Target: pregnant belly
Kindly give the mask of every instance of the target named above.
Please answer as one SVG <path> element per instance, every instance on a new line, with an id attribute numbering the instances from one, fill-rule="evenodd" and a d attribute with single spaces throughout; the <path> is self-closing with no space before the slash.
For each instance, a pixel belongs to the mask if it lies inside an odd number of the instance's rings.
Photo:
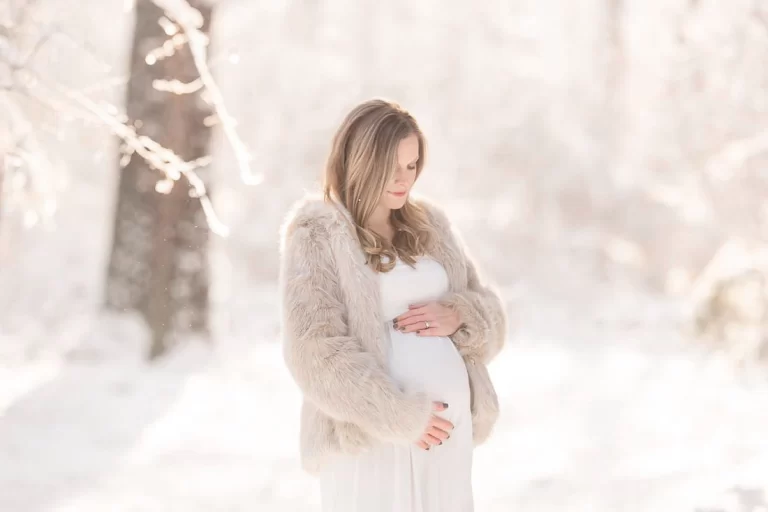
<path id="1" fill-rule="evenodd" d="M 390 328 L 391 349 L 390 356 L 390 373 L 406 392 L 425 392 L 434 400 L 449 403 L 448 417 L 463 411 L 468 410 L 470 393 L 465 364 L 451 340 L 446 337 L 420 337 L 413 333 L 402 333 Z"/>

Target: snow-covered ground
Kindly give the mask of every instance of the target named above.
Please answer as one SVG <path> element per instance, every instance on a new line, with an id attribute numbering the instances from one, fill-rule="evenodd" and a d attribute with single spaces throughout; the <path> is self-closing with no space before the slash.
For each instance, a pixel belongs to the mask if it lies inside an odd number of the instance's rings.
<path id="1" fill-rule="evenodd" d="M 184 511 L 317 511 L 319 498 L 316 482 L 298 468 L 297 437 L 299 396 L 282 364 L 278 342 L 255 332 L 252 340 L 223 340 L 215 348 L 195 341 L 153 367 L 140 361 L 140 330 L 132 329 L 130 321 L 102 318 L 102 327 L 92 326 L 82 346 L 61 357 L 41 357 L 0 367 L 0 510 L 9 512 Z M 768 410 L 764 406 L 768 391 L 765 381 L 682 344 L 666 326 L 594 330 L 591 341 L 561 325 L 559 339 L 516 337 L 490 369 L 502 399 L 503 413 L 493 438 L 476 451 L 474 474 L 477 511 L 725 511 L 764 510 L 768 459 Z M 268 333 L 274 312 L 268 307 L 259 312 Z M 123 335 L 102 339 L 108 329 L 116 329 Z M 650 320 L 664 324 L 664 318 L 649 313 Z M 267 287 L 258 293 L 269 296 L 275 291 Z"/>

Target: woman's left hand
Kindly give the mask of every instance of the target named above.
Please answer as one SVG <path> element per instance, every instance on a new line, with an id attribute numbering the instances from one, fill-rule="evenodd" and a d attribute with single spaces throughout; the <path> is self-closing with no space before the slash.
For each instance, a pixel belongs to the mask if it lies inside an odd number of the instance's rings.
<path id="1" fill-rule="evenodd" d="M 462 321 L 457 312 L 450 308 L 438 302 L 430 302 L 426 303 L 409 305 L 409 311 L 401 315 L 394 319 L 394 327 L 402 332 L 408 333 L 415 332 L 420 336 L 449 336 L 455 333 L 461 325 Z"/>

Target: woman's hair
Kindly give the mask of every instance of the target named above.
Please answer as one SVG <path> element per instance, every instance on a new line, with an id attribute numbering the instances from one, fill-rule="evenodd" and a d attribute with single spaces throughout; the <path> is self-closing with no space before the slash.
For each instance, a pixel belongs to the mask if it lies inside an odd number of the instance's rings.
<path id="1" fill-rule="evenodd" d="M 332 146 L 325 168 L 324 190 L 326 201 L 338 201 L 351 213 L 361 245 L 366 255 L 367 263 L 377 272 L 386 272 L 394 268 L 397 257 L 410 265 L 414 265 L 417 258 L 425 253 L 432 240 L 432 229 L 425 211 L 409 199 L 401 209 L 392 210 L 391 219 L 395 234 L 391 244 L 385 239 L 367 227 L 367 223 L 378 204 L 397 168 L 397 151 L 399 142 L 413 133 L 419 140 L 419 156 L 417 164 L 416 179 L 420 175 L 425 163 L 425 139 L 415 119 L 405 110 L 395 103 L 379 99 L 373 99 L 358 105 L 346 117 L 333 138 Z"/>

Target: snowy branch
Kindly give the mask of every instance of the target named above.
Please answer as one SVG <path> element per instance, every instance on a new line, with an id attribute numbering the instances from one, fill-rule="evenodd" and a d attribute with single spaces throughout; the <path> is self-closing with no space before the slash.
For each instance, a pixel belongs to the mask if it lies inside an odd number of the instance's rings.
<path id="1" fill-rule="evenodd" d="M 13 96 L 28 89 L 31 81 L 26 69 L 34 56 L 50 39 L 53 32 L 47 29 L 25 53 L 18 44 L 19 36 L 34 1 L 29 1 L 17 9 L 16 13 L 0 23 L 0 110 L 5 114 L 0 131 L 0 156 L 3 168 L 0 177 L 3 195 L 1 205 L 5 211 L 22 211 L 24 226 L 32 226 L 41 219 L 45 220 L 56 211 L 56 202 L 52 184 L 53 166 L 34 134 L 35 125 L 29 121 L 23 109 Z"/>
<path id="2" fill-rule="evenodd" d="M 190 6 L 186 0 L 152 0 L 165 14 L 183 30 L 201 81 L 209 96 L 210 100 L 223 129 L 226 138 L 234 152 L 243 182 L 249 185 L 257 185 L 263 181 L 263 175 L 252 170 L 250 164 L 251 157 L 237 132 L 236 123 L 226 107 L 223 97 L 207 63 L 208 37 L 200 30 L 203 25 L 203 18 L 199 11 Z M 174 37 L 178 35 L 174 33 L 174 27 L 162 22 L 166 34 Z"/>
<path id="3" fill-rule="evenodd" d="M 8 26 L 0 25 L 0 64 L 4 64 L 8 72 L 8 77 L 0 76 L 0 97 L 8 106 L 12 133 L 8 140 L 22 140 L 29 137 L 31 129 L 23 110 L 14 100 L 11 94 L 24 96 L 56 112 L 82 119 L 95 119 L 104 124 L 124 142 L 123 165 L 135 152 L 166 177 L 155 185 L 158 193 L 168 193 L 175 182 L 183 175 L 191 186 L 190 195 L 200 200 L 209 226 L 213 232 L 221 236 L 228 235 L 228 228 L 217 218 L 203 181 L 195 171 L 209 164 L 210 156 L 187 162 L 149 137 L 139 136 L 125 115 L 121 115 L 115 106 L 96 103 L 86 95 L 89 89 L 79 91 L 48 82 L 45 78 L 32 71 L 30 63 L 35 54 L 55 35 L 64 35 L 81 50 L 91 55 L 95 54 L 66 33 L 53 26 L 46 27 L 28 52 L 24 52 L 14 45 L 13 30 L 29 13 L 24 8 Z M 163 46 L 147 55 L 147 63 L 151 65 L 165 57 L 172 55 L 177 47 L 187 43 L 200 77 L 187 84 L 177 80 L 155 80 L 152 85 L 155 89 L 177 94 L 187 94 L 205 90 L 206 100 L 211 102 L 216 114 L 205 121 L 208 126 L 220 120 L 227 140 L 235 152 L 243 182 L 256 185 L 263 180 L 262 175 L 253 173 L 250 166 L 250 156 L 237 132 L 235 121 L 227 109 L 220 90 L 213 77 L 207 61 L 208 37 L 200 31 L 203 21 L 201 14 L 184 0 L 159 0 L 155 2 L 167 16 L 159 21 L 166 34 L 172 37 Z M 33 175 L 41 175 L 46 159 L 31 157 L 38 152 L 43 155 L 42 147 L 33 151 L 24 151 L 19 148 L 2 148 L 3 153 L 11 155 Z M 51 210 L 52 200 L 46 192 L 45 210 Z M 45 179 L 34 179 L 34 183 L 45 183 Z"/>
<path id="4" fill-rule="evenodd" d="M 753 136 L 730 142 L 719 152 L 710 159 L 707 165 L 707 171 L 713 176 L 723 179 L 730 179 L 734 174 L 735 170 L 744 165 L 746 161 L 752 158 L 768 152 L 768 131 L 764 131 Z"/>
<path id="5" fill-rule="evenodd" d="M 63 96 L 73 104 L 103 123 L 116 135 L 120 138 L 129 150 L 127 154 L 136 153 L 146 160 L 150 166 L 164 173 L 166 178 L 157 184 L 156 190 L 161 193 L 168 193 L 173 182 L 178 180 L 182 175 L 186 178 L 192 188 L 190 195 L 200 200 L 210 228 L 216 234 L 223 236 L 228 236 L 228 229 L 218 218 L 212 205 L 203 181 L 195 171 L 200 168 L 210 164 L 210 156 L 188 162 L 179 157 L 175 152 L 164 147 L 149 137 L 138 135 L 133 127 L 127 124 L 127 120 L 124 115 L 118 114 L 118 109 L 112 105 L 101 107 L 86 96 L 76 91 L 55 85 L 47 84 L 51 91 Z"/>
<path id="6" fill-rule="evenodd" d="M 36 224 L 38 220 L 47 218 L 55 212 L 57 206 L 51 180 L 46 178 L 52 175 L 53 166 L 35 137 L 31 136 L 32 127 L 22 111 L 6 94 L 0 94 L 0 103 L 10 122 L 21 133 L 8 133 L 7 141 L 0 138 L 0 158 L 4 158 L 6 178 L 2 206 L 9 211 L 18 209 L 23 211 L 24 225 L 29 226 Z"/>

